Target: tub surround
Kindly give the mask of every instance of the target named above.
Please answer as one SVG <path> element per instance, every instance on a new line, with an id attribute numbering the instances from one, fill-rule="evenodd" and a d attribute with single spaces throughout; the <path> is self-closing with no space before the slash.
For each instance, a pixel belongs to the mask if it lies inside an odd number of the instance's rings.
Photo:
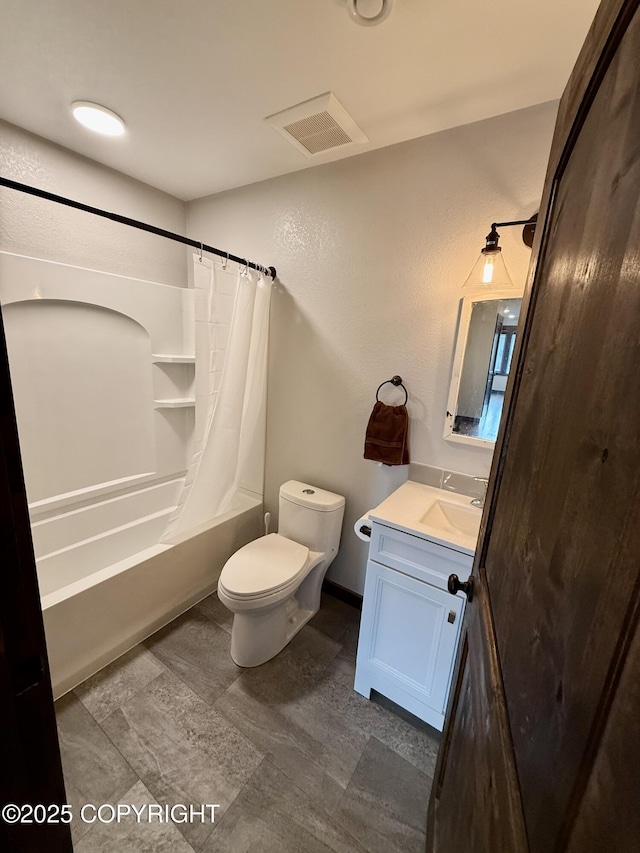
<path id="1" fill-rule="evenodd" d="M 184 474 L 193 450 L 194 414 L 192 409 L 165 410 L 156 408 L 158 400 L 192 396 L 194 384 L 193 363 L 157 363 L 157 353 L 193 358 L 195 351 L 195 298 L 192 290 L 0 251 L 0 289 L 28 499 L 33 520 L 55 509 L 99 499 L 114 491 Z"/>

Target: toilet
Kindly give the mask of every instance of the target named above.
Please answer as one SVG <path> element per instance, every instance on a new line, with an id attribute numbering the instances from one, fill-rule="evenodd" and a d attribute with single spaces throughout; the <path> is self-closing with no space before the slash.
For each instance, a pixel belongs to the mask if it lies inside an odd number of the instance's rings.
<path id="1" fill-rule="evenodd" d="M 344 497 L 295 480 L 290 480 L 281 486 L 279 496 L 279 530 L 249 543 L 232 555 L 223 568 L 218 583 L 218 598 L 234 614 L 231 642 L 231 657 L 236 664 L 243 667 L 259 666 L 278 654 L 319 609 L 322 583 L 328 568 L 338 552 L 345 505 Z"/>

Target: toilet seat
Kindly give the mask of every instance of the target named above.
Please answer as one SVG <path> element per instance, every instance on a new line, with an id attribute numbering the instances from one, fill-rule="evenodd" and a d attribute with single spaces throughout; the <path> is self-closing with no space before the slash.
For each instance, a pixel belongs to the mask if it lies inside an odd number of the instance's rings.
<path id="1" fill-rule="evenodd" d="M 242 547 L 229 558 L 220 575 L 219 586 L 228 597 L 238 600 L 260 599 L 283 590 L 294 584 L 305 571 L 309 557 L 309 548 L 275 533 L 260 538 Z"/>

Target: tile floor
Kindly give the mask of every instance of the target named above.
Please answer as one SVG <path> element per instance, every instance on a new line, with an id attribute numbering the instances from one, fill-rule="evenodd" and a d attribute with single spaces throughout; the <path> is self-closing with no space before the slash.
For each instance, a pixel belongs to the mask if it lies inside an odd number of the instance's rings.
<path id="1" fill-rule="evenodd" d="M 199 853 L 360 851 L 370 853 L 400 853 L 424 850 L 426 812 L 438 745 L 438 733 L 386 703 L 368 701 L 352 691 L 359 611 L 327 595 L 318 614 L 277 658 L 258 668 L 242 671 L 229 658 L 231 617 L 214 594 L 58 701 L 56 706 L 68 800 L 77 816 L 83 804 L 219 804 L 214 823 L 137 823 L 133 817 L 118 824 L 84 824 L 75 818 L 72 829 L 76 853 L 93 851 Z"/>

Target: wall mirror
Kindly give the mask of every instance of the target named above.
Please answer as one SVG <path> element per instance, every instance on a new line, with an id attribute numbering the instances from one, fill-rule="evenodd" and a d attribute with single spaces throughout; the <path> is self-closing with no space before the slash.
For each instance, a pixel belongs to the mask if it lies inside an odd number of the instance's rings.
<path id="1" fill-rule="evenodd" d="M 454 358 L 451 384 L 445 421 L 444 437 L 448 440 L 477 446 L 493 446 L 497 436 L 504 400 L 504 394 L 513 356 L 522 299 L 509 291 L 475 295 L 463 299 Z"/>

